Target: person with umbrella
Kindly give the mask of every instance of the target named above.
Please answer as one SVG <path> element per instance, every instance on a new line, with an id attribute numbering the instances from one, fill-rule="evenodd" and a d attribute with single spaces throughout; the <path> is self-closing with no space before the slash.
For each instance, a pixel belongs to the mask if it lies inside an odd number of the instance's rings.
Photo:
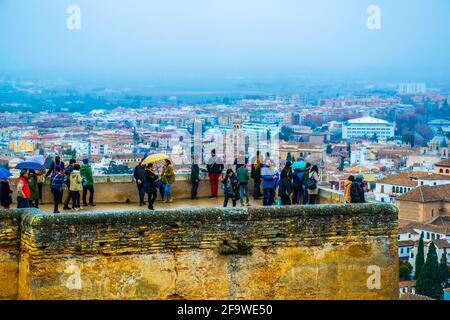
<path id="1" fill-rule="evenodd" d="M 12 203 L 12 195 L 13 191 L 11 190 L 9 181 L 8 179 L 11 175 L 11 173 L 7 170 L 3 168 L 0 168 L 0 205 L 5 209 L 9 209 Z"/>
<path id="2" fill-rule="evenodd" d="M 148 196 L 148 209 L 150 210 L 154 210 L 154 203 L 157 197 L 157 192 L 156 181 L 158 180 L 158 176 L 154 173 L 154 168 L 153 163 L 149 163 L 145 172 L 145 189 Z"/>
<path id="3" fill-rule="evenodd" d="M 18 209 L 23 208 L 29 208 L 30 206 L 29 200 L 30 196 L 30 189 L 28 183 L 28 170 L 24 169 L 22 169 L 20 173 L 20 175 L 18 179 L 17 190 L 17 207 Z"/>

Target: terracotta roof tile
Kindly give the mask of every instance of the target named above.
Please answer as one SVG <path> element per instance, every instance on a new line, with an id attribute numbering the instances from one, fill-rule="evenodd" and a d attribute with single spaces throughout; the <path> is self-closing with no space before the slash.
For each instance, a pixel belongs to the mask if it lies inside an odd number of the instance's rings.
<path id="1" fill-rule="evenodd" d="M 430 186 L 420 186 L 398 197 L 397 196 L 397 201 L 407 201 L 424 203 L 429 202 L 435 202 L 439 201 L 450 200 L 450 184 L 444 184 L 446 185 Z"/>
<path id="2" fill-rule="evenodd" d="M 450 167 L 450 158 L 448 158 L 446 159 L 441 161 L 437 163 L 435 163 L 435 166 L 439 166 Z"/>

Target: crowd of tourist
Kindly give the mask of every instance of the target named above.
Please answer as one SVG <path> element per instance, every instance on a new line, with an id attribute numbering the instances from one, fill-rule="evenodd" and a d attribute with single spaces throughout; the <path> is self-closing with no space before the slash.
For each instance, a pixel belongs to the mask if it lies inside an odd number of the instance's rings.
<path id="1" fill-rule="evenodd" d="M 208 174 L 211 192 L 210 200 L 219 197 L 219 185 L 223 192 L 223 207 L 227 207 L 231 203 L 235 207 L 239 201 L 242 206 L 250 206 L 250 180 L 253 180 L 253 186 L 252 195 L 255 202 L 262 200 L 262 206 L 283 205 L 311 205 L 316 204 L 319 191 L 318 186 L 320 179 L 318 166 L 303 162 L 302 166 L 286 161 L 282 170 L 276 170 L 268 153 L 263 161 L 259 150 L 249 166 L 248 159 L 235 160 L 234 166 L 226 169 L 221 158 L 217 156 L 216 151 L 212 149 L 211 156 L 208 160 L 205 168 L 201 168 L 196 157 L 192 158 L 190 179 L 192 200 L 198 199 L 198 190 L 202 172 Z M 42 191 L 45 179 L 48 179 L 54 202 L 54 213 L 59 213 L 59 205 L 63 203 L 63 209 L 78 211 L 89 205 L 94 207 L 94 183 L 93 172 L 88 159 L 84 159 L 81 165 L 75 159 L 71 159 L 67 167 L 58 155 L 52 162 L 48 171 L 23 169 L 20 173 L 17 184 L 17 208 L 38 208 L 42 200 Z M 154 162 L 146 164 L 142 161 L 134 168 L 133 177 L 136 183 L 139 197 L 139 205 L 144 207 L 146 194 L 148 209 L 153 210 L 159 192 L 161 196 L 161 200 L 167 203 L 173 203 L 172 186 L 176 179 L 175 171 L 172 162 L 166 158 L 159 173 L 156 173 Z M 351 176 L 344 182 L 344 195 L 345 203 L 365 203 L 363 175 L 359 174 L 355 177 Z M 8 179 L 1 179 L 1 207 L 10 208 L 12 201 L 12 192 Z"/>

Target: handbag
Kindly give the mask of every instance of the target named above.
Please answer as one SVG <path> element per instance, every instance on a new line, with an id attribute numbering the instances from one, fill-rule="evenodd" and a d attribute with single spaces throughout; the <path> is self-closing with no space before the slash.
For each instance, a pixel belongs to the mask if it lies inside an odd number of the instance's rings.
<path id="1" fill-rule="evenodd" d="M 314 179 L 310 178 L 308 178 L 308 179 L 305 184 L 305 185 L 308 190 L 312 190 L 317 188 L 317 183 Z"/>

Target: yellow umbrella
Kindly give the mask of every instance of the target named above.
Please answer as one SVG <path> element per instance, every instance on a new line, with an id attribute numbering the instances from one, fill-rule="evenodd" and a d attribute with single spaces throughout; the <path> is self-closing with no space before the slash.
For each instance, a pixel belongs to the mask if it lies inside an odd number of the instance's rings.
<path id="1" fill-rule="evenodd" d="M 159 154 L 153 154 L 148 156 L 144 159 L 142 163 L 146 165 L 150 163 L 154 163 L 163 160 L 171 158 L 167 155 L 162 153 L 157 153 Z"/>

